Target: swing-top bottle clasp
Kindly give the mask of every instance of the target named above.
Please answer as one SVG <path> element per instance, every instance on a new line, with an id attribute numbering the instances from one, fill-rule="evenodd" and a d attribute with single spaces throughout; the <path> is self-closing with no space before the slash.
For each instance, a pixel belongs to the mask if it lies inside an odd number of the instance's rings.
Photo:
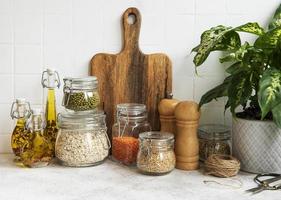
<path id="1" fill-rule="evenodd" d="M 61 84 L 59 75 L 57 71 L 53 69 L 49 69 L 49 67 L 47 70 L 43 71 L 41 81 L 41 85 L 42 83 L 43 88 L 59 88 Z"/>
<path id="2" fill-rule="evenodd" d="M 31 110 L 30 103 L 23 98 L 17 98 L 12 104 L 10 112 L 10 115 L 12 119 L 27 118 L 29 118 L 31 114 Z"/>

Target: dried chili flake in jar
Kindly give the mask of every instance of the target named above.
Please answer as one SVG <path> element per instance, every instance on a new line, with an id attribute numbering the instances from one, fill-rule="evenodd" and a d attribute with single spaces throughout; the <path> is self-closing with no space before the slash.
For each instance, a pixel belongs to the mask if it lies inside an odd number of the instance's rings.
<path id="1" fill-rule="evenodd" d="M 112 132 L 113 136 L 112 143 L 112 152 L 113 160 L 120 162 L 126 165 L 135 165 L 136 163 L 137 156 L 139 144 L 138 139 L 139 134 L 143 132 L 150 131 L 151 127 L 147 121 L 147 115 L 146 106 L 142 104 L 129 103 L 127 104 L 117 104 L 117 122 L 113 125 Z"/>

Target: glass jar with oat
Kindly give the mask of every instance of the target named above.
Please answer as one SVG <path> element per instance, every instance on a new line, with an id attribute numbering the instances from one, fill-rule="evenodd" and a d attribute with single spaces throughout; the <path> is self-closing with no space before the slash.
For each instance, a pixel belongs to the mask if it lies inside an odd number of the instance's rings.
<path id="1" fill-rule="evenodd" d="M 161 175 L 166 174 L 172 171 L 175 167 L 175 162 L 176 162 L 174 150 L 174 135 L 170 133 L 160 132 L 146 132 L 140 134 L 139 138 L 140 144 L 137 160 L 137 166 L 140 171 L 145 174 L 154 175 Z"/>
<path id="2" fill-rule="evenodd" d="M 139 134 L 143 132 L 150 131 L 151 129 L 150 125 L 147 120 L 147 115 L 146 106 L 142 104 L 130 103 L 125 104 L 117 104 L 117 122 L 113 125 L 112 132 L 112 153 L 113 159 L 123 164 L 128 165 L 135 165 L 136 163 L 137 155 L 139 146 L 139 142 L 138 140 Z"/>
<path id="3" fill-rule="evenodd" d="M 105 114 L 102 112 L 85 111 L 83 112 L 69 112 L 63 113 L 58 115 L 58 120 L 59 130 L 56 142 L 55 150 L 56 156 L 63 165 L 76 167 L 85 166 L 97 165 L 102 163 L 107 157 L 111 146 L 106 132 L 107 130 L 105 122 Z"/>
<path id="4" fill-rule="evenodd" d="M 231 148 L 230 143 L 231 145 L 231 139 L 230 130 L 228 126 L 217 124 L 204 124 L 206 125 L 201 125 L 198 130 L 199 146 L 199 157 L 201 161 L 205 161 L 209 156 L 213 154 L 230 155 L 231 153 Z"/>

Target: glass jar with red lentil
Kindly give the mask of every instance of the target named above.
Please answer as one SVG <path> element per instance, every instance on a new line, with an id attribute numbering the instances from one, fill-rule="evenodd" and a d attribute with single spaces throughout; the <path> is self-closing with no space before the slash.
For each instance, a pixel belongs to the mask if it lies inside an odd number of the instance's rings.
<path id="1" fill-rule="evenodd" d="M 136 163 L 139 146 L 138 138 L 140 133 L 144 132 L 151 131 L 151 127 L 147 120 L 147 115 L 146 106 L 142 104 L 130 103 L 124 104 L 117 104 L 116 121 L 112 128 L 112 156 L 114 160 L 123 164 L 128 165 L 135 165 Z"/>

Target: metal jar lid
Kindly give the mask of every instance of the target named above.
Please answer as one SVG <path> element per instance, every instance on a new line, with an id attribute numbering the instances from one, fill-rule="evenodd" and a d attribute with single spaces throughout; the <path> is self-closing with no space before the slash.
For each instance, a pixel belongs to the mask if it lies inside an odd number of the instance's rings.
<path id="1" fill-rule="evenodd" d="M 106 116 L 103 111 L 95 111 L 97 112 L 91 111 L 75 112 L 67 111 L 69 112 L 59 113 L 58 116 L 58 124 L 59 128 L 66 129 L 75 129 L 94 128 L 106 128 L 106 124 L 105 120 Z"/>
<path id="2" fill-rule="evenodd" d="M 162 146 L 173 145 L 174 143 L 174 135 L 171 133 L 165 132 L 153 131 L 149 131 L 151 132 L 146 132 L 142 133 L 139 135 L 139 139 L 141 143 L 146 144 L 150 146 Z"/>
<path id="3" fill-rule="evenodd" d="M 231 136 L 230 133 L 230 128 L 227 126 L 219 124 L 204 124 L 206 125 L 201 125 L 198 130 L 198 134 L 199 138 L 203 139 L 214 140 L 229 140 Z"/>
<path id="4" fill-rule="evenodd" d="M 63 79 L 64 83 L 64 89 L 81 90 L 96 89 L 98 85 L 98 82 L 97 77 L 93 76 L 88 76 L 90 77 L 78 78 L 67 77 Z"/>

